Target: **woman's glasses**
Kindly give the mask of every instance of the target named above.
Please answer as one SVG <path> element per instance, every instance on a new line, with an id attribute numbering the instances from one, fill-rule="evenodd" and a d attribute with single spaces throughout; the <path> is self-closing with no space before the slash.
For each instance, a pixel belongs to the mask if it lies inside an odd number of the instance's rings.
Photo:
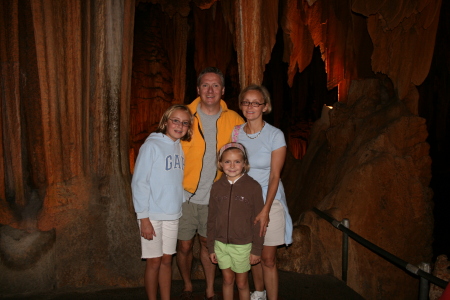
<path id="1" fill-rule="evenodd" d="M 253 102 L 245 101 L 241 101 L 241 105 L 243 106 L 247 106 L 258 107 L 262 105 L 264 105 L 267 103 L 263 102 L 265 103 Z"/>
<path id="2" fill-rule="evenodd" d="M 169 119 L 174 125 L 188 127 L 190 126 L 190 122 L 188 121 L 181 121 L 177 119 Z"/>

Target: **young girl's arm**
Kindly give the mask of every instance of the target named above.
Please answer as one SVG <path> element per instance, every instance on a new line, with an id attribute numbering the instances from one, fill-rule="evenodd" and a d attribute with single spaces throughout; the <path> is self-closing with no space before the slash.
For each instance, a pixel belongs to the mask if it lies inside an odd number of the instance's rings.
<path id="1" fill-rule="evenodd" d="M 217 258 L 215 253 L 210 253 L 212 254 L 209 254 L 210 259 L 212 263 L 216 264 L 218 263 Z"/>
<path id="2" fill-rule="evenodd" d="M 144 219 L 140 219 L 141 225 L 141 236 L 148 240 L 152 240 L 155 235 L 156 237 L 156 233 L 149 218 L 142 218 Z"/>
<path id="3" fill-rule="evenodd" d="M 260 256 L 254 255 L 255 254 L 250 254 L 250 264 L 253 265 L 254 265 L 260 262 L 261 260 L 260 261 Z"/>
<path id="4" fill-rule="evenodd" d="M 257 263 L 260 258 L 263 249 L 264 237 L 259 234 L 260 228 L 259 224 L 254 224 L 252 228 L 252 246 L 250 258 L 250 263 L 253 264 Z M 262 192 L 262 188 L 258 182 L 254 181 L 254 186 L 249 185 L 248 188 L 253 191 L 253 195 L 251 198 L 253 203 L 253 208 L 252 217 L 257 216 L 263 209 L 264 205 L 264 201 Z"/>
<path id="5" fill-rule="evenodd" d="M 215 194 L 215 187 L 213 184 L 213 186 L 210 193 L 210 197 L 208 209 L 207 230 L 207 248 L 209 255 L 210 258 L 213 263 L 217 263 L 217 259 L 216 256 L 214 252 L 215 236 L 215 228 L 216 212 L 216 208 L 213 195 Z"/>

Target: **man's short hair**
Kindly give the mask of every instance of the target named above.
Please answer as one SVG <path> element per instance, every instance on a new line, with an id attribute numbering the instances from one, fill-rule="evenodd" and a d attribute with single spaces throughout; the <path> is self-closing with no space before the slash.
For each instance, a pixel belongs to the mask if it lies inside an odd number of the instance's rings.
<path id="1" fill-rule="evenodd" d="M 200 86 L 201 80 L 202 77 L 207 73 L 213 73 L 219 76 L 221 81 L 222 87 L 226 86 L 225 85 L 225 81 L 223 73 L 217 68 L 215 67 L 208 67 L 201 71 L 201 72 L 198 77 L 197 82 L 197 86 Z"/>

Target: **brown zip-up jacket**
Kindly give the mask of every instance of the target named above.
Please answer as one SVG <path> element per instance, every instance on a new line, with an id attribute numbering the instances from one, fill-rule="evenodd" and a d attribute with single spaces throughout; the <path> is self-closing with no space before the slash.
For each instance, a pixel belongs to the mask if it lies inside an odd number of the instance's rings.
<path id="1" fill-rule="evenodd" d="M 261 256 L 264 238 L 259 236 L 260 224 L 253 224 L 256 217 L 261 211 L 264 205 L 261 187 L 258 182 L 246 174 L 241 177 L 234 184 L 230 184 L 226 176 L 222 176 L 218 181 L 213 184 L 210 195 L 207 228 L 207 245 L 209 253 L 214 253 L 214 243 L 216 240 L 226 244 L 244 245 L 252 242 L 252 248 L 251 253 L 257 256 Z"/>

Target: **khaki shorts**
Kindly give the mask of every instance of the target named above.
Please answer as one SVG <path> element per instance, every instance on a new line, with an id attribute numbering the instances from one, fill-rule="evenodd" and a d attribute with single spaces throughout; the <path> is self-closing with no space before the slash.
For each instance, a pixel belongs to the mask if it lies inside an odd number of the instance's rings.
<path id="1" fill-rule="evenodd" d="M 264 241 L 264 246 L 277 246 L 285 244 L 285 230 L 286 224 L 284 207 L 278 199 L 273 201 L 269 215 L 270 219 L 266 233 Z"/>
<path id="2" fill-rule="evenodd" d="M 182 205 L 182 216 L 179 220 L 178 239 L 181 240 L 191 240 L 195 235 L 197 231 L 200 236 L 207 238 L 208 205 L 201 205 L 186 201 Z"/>
<path id="3" fill-rule="evenodd" d="M 226 269 L 230 268 L 233 272 L 238 273 L 244 273 L 249 271 L 251 267 L 250 262 L 250 255 L 252 247 L 252 243 L 246 244 L 244 245 L 226 244 L 216 240 L 215 242 L 214 249 L 218 263 L 220 269 Z"/>

